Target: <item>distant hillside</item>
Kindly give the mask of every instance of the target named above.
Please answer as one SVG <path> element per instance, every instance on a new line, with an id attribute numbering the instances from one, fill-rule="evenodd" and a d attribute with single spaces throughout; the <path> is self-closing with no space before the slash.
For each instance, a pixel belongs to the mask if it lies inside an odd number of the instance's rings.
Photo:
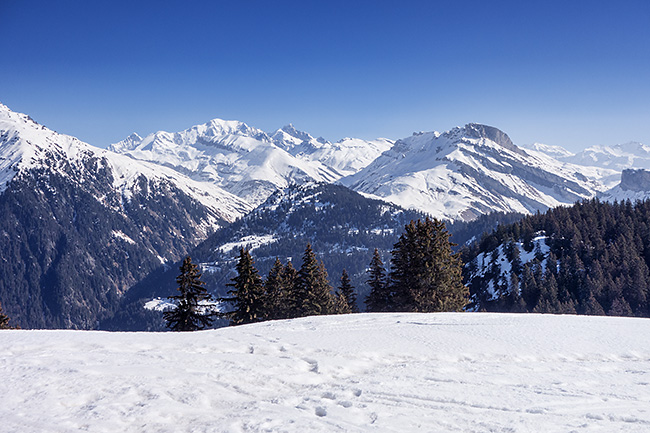
<path id="1" fill-rule="evenodd" d="M 466 280 L 472 293 L 473 309 L 493 311 L 524 311 L 550 313 L 569 313 L 650 317 L 650 201 L 610 203 L 591 200 L 568 207 L 560 207 L 541 214 L 527 216 L 517 223 L 501 226 L 464 251 Z"/>

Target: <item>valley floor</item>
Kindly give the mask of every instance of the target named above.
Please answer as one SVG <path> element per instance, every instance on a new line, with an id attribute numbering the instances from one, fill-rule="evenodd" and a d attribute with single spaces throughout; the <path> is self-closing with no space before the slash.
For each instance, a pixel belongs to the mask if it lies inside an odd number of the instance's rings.
<path id="1" fill-rule="evenodd" d="M 284 432 L 380 431 L 385 432 L 650 432 L 650 319 L 572 316 L 447 313 L 443 314 L 365 314 L 297 319 L 193 333 L 126 333 L 10 330 L 0 332 L 0 418 L 3 432 Z"/>

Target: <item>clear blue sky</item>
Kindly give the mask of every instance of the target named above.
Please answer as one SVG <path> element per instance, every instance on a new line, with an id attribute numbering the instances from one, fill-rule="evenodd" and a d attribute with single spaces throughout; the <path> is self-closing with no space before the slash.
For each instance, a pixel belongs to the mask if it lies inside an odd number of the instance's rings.
<path id="1" fill-rule="evenodd" d="M 159 130 L 178 131 L 214 118 L 235 119 L 269 131 L 291 122 L 300 129 L 334 141 L 346 136 L 402 138 L 416 131 L 444 130 L 470 122 L 486 123 L 506 131 L 517 145 L 538 142 L 562 145 L 574 151 L 595 144 L 611 145 L 633 140 L 650 144 L 650 1 L 461 1 L 337 1 L 244 1 L 138 1 L 0 0 L 0 101 L 15 111 L 25 112 L 44 125 L 101 147 L 120 140 L 135 131 L 142 135 Z"/>

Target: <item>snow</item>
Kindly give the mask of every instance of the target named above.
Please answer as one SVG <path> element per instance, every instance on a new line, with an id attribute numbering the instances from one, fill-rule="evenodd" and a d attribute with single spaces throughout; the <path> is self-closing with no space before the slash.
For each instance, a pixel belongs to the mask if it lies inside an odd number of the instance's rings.
<path id="1" fill-rule="evenodd" d="M 650 319 L 604 317 L 462 313 L 437 314 L 365 314 L 296 319 L 192 333 L 115 333 L 83 331 L 37 331 L 13 330 L 0 332 L 1 414 L 3 432 L 261 432 L 266 431 L 311 432 L 336 431 L 535 432 L 647 432 L 650 428 L 650 339 Z"/>
<path id="2" fill-rule="evenodd" d="M 231 242 L 224 244 L 217 249 L 223 253 L 226 253 L 233 250 L 238 250 L 242 248 L 246 248 L 251 252 L 256 249 L 262 246 L 277 242 L 277 237 L 273 234 L 268 234 L 266 235 L 251 235 L 243 237 L 239 241 Z"/>
<path id="3" fill-rule="evenodd" d="M 113 230 L 112 233 L 113 236 L 126 242 L 130 244 L 135 245 L 136 243 L 134 240 L 127 235 L 121 231 L 117 230 Z"/>

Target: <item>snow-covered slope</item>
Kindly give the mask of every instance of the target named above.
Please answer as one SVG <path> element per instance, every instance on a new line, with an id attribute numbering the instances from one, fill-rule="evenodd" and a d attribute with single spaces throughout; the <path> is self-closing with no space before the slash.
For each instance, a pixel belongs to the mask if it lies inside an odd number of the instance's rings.
<path id="1" fill-rule="evenodd" d="M 174 133 L 158 132 L 141 139 L 135 134 L 109 148 L 115 151 L 126 154 L 135 159 L 149 161 L 172 168 L 199 181 L 212 183 L 241 198 L 254 207 L 260 204 L 273 192 L 290 184 L 311 181 L 331 182 L 341 177 L 338 173 L 316 160 L 308 160 L 296 157 L 287 151 L 291 146 L 287 144 L 282 148 L 267 134 L 242 122 L 215 119 L 207 123 L 194 126 L 184 131 Z M 282 137 L 276 137 L 276 141 L 280 141 Z"/>
<path id="2" fill-rule="evenodd" d="M 111 178 L 114 189 L 122 195 L 123 199 L 128 200 L 133 193 L 133 189 L 142 179 L 142 175 L 151 184 L 169 183 L 210 210 L 211 218 L 205 222 L 205 229 L 218 227 L 218 220 L 232 221 L 251 210 L 251 206 L 237 197 L 221 189 L 202 182 L 198 182 L 171 169 L 145 162 L 140 162 L 107 150 L 96 148 L 73 137 L 57 133 L 35 122 L 27 115 L 14 112 L 0 103 L 0 194 L 8 187 L 10 181 L 20 172 L 27 173 L 31 170 L 48 170 L 68 178 L 73 181 L 83 179 L 87 164 L 91 163 L 104 169 L 106 178 Z M 128 140 L 136 140 L 133 134 Z"/>
<path id="3" fill-rule="evenodd" d="M 1 375 L 0 385 L 2 430 L 7 433 L 92 431 L 97 432 L 301 432 L 507 432 L 647 432 L 650 425 L 650 339 L 650 319 L 602 317 L 463 313 L 459 314 L 364 314 L 296 319 L 192 333 L 123 333 L 56 331 L 0 331 Z"/>
<path id="4" fill-rule="evenodd" d="M 394 146 L 357 174 L 342 179 L 341 183 L 357 191 L 373 195 L 408 208 L 415 208 L 441 218 L 470 220 L 481 214 L 495 211 L 528 213 L 574 202 L 581 199 L 592 197 L 615 183 L 605 184 L 600 180 L 611 173 L 603 169 L 584 167 L 560 162 L 540 152 L 526 151 L 514 145 L 506 134 L 493 127 L 475 124 L 469 124 L 462 128 L 456 128 L 444 133 L 432 132 L 415 134 L 411 137 L 397 141 Z"/>

